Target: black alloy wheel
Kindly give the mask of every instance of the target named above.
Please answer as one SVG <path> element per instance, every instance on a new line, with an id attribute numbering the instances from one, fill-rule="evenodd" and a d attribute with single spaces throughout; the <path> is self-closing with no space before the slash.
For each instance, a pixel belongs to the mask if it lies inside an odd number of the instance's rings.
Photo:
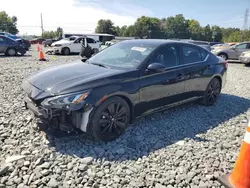
<path id="1" fill-rule="evenodd" d="M 110 141 L 114 140 L 123 134 L 125 130 L 128 126 L 130 118 L 130 110 L 129 106 L 126 101 L 119 97 L 113 97 L 109 99 L 108 99 L 101 104 L 100 105 L 96 110 L 93 115 L 91 126 L 92 128 L 92 133 L 95 138 L 99 140 L 106 141 Z"/>
<path id="2" fill-rule="evenodd" d="M 210 82 L 205 92 L 203 99 L 203 104 L 207 105 L 205 106 L 210 106 L 216 103 L 217 100 L 220 94 L 221 90 L 221 85 L 220 81 L 216 78 L 213 78 Z"/>

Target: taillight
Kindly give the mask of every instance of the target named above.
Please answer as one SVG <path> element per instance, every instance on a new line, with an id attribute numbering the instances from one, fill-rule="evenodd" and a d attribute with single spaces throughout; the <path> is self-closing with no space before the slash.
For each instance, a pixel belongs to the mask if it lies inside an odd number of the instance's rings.
<path id="1" fill-rule="evenodd" d="M 220 63 L 224 64 L 225 68 L 228 68 L 228 61 L 224 61 Z"/>

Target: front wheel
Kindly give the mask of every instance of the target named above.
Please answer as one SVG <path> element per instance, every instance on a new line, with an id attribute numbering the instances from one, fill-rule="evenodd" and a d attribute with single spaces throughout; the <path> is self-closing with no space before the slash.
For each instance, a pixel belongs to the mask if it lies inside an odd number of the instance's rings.
<path id="1" fill-rule="evenodd" d="M 65 55 L 69 55 L 70 53 L 70 49 L 66 47 L 67 48 L 63 48 L 62 50 L 62 54 Z"/>
<path id="2" fill-rule="evenodd" d="M 16 56 L 17 52 L 15 48 L 9 48 L 6 52 L 7 55 L 10 56 Z"/>
<path id="3" fill-rule="evenodd" d="M 92 134 L 97 140 L 106 141 L 111 141 L 116 139 L 123 134 L 125 130 L 128 126 L 130 118 L 130 110 L 129 106 L 126 101 L 119 97 L 112 97 L 100 104 L 94 112 L 91 122 L 90 127 L 91 131 L 92 129 Z"/>
<path id="4" fill-rule="evenodd" d="M 201 102 L 203 105 L 208 106 L 214 105 L 216 103 L 221 91 L 221 84 L 219 80 L 217 79 L 219 78 L 213 78 L 208 85 Z"/>

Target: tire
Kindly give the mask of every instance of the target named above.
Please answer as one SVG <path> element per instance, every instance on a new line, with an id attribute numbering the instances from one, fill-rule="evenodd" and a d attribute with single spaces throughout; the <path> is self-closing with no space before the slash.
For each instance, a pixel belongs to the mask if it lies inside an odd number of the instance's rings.
<path id="1" fill-rule="evenodd" d="M 248 63 L 245 64 L 246 67 L 250 67 L 250 62 Z"/>
<path id="2" fill-rule="evenodd" d="M 17 54 L 17 52 L 15 48 L 8 48 L 6 51 L 6 55 L 11 56 L 16 56 Z"/>
<path id="3" fill-rule="evenodd" d="M 65 55 L 69 55 L 70 53 L 70 49 L 68 47 L 64 47 L 62 50 L 62 54 Z"/>
<path id="4" fill-rule="evenodd" d="M 91 119 L 90 127 L 88 129 L 92 132 L 90 132 L 95 139 L 102 141 L 112 141 L 116 139 L 122 135 L 128 126 L 129 125 L 130 117 L 130 108 L 127 102 L 123 99 L 119 97 L 113 97 L 106 100 L 97 107 L 92 116 Z M 112 111 L 117 111 L 119 113 L 112 113 Z M 100 124 L 102 121 L 102 125 Z M 113 106 L 113 110 L 112 109 Z"/>
<path id="5" fill-rule="evenodd" d="M 93 49 L 93 54 L 95 54 L 99 52 L 100 51 L 96 48 Z"/>
<path id="6" fill-rule="evenodd" d="M 221 84 L 218 78 L 213 78 L 209 83 L 203 97 L 201 101 L 202 104 L 206 106 L 211 106 L 215 104 L 216 103 L 221 91 Z"/>
<path id="7" fill-rule="evenodd" d="M 225 53 L 221 53 L 217 55 L 221 57 L 225 60 L 228 60 L 228 55 Z"/>

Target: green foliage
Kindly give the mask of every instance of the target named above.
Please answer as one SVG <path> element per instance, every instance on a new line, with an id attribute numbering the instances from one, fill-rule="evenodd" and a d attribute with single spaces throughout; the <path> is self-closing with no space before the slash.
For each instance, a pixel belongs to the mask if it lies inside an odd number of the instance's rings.
<path id="1" fill-rule="evenodd" d="M 17 21 L 17 17 L 15 16 L 12 17 L 8 16 L 8 15 L 5 11 L 1 11 L 0 14 L 0 31 L 8 32 L 12 34 L 17 34 L 18 32 L 18 30 L 16 26 Z"/>
<path id="2" fill-rule="evenodd" d="M 60 33 L 57 31 L 44 31 L 42 35 L 42 38 L 48 39 L 52 39 L 55 38 L 60 37 Z"/>
<path id="3" fill-rule="evenodd" d="M 199 21 L 192 19 L 191 20 L 187 19 L 181 14 L 176 15 L 161 19 L 152 17 L 142 16 L 136 20 L 134 24 L 129 26 L 115 27 L 113 21 L 100 19 L 96 28 L 96 33 L 106 33 L 113 34 L 119 36 L 129 37 L 152 38 L 164 39 L 171 38 L 178 38 L 200 40 L 210 41 L 225 42 L 231 42 L 250 41 L 250 31 L 242 31 L 238 28 L 222 28 L 218 26 L 214 25 L 214 26 L 207 25 L 203 27 L 200 25 Z"/>
<path id="4" fill-rule="evenodd" d="M 96 33 L 105 33 L 117 35 L 117 31 L 116 29 L 118 28 L 114 27 L 114 23 L 110 20 L 108 19 L 106 20 L 102 19 L 98 21 L 97 26 L 95 30 Z"/>

